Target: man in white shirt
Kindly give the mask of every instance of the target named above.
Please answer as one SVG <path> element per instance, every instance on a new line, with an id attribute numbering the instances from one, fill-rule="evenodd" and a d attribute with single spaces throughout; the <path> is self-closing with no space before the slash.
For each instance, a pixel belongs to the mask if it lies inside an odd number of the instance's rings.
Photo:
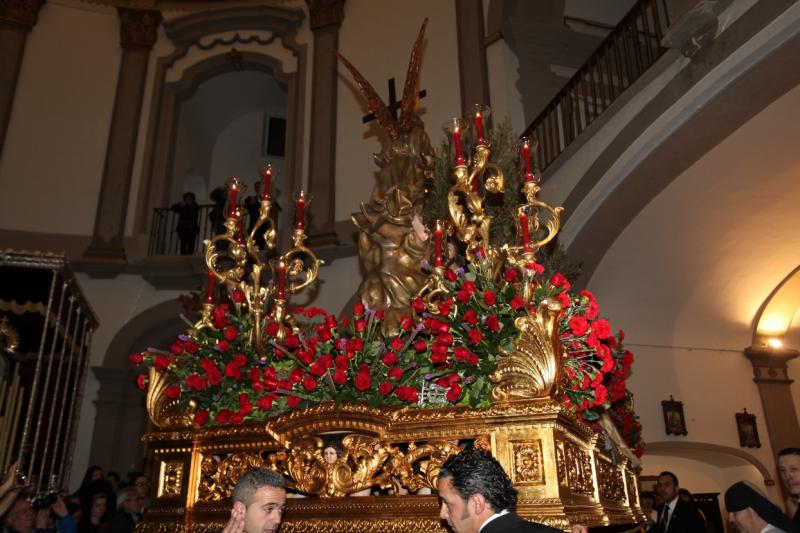
<path id="1" fill-rule="evenodd" d="M 747 483 L 740 481 L 731 486 L 725 493 L 725 502 L 729 515 L 729 521 L 736 526 L 741 533 L 784 533 L 797 531 L 780 509 Z"/>
<path id="2" fill-rule="evenodd" d="M 286 501 L 285 481 L 281 475 L 276 472 L 265 469 L 254 469 L 247 472 L 238 480 L 232 495 L 233 505 L 230 519 L 221 533 L 275 533 L 280 525 Z"/>

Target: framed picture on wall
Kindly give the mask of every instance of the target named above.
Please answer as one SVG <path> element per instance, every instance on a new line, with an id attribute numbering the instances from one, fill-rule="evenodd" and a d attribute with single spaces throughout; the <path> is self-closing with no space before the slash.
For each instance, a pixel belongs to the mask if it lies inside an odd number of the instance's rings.
<path id="1" fill-rule="evenodd" d="M 753 447 L 760 448 L 761 446 L 757 430 L 756 418 L 755 415 L 748 413 L 745 408 L 742 413 L 736 413 L 735 415 L 738 433 L 741 447 Z"/>
<path id="2" fill-rule="evenodd" d="M 661 402 L 663 411 L 665 427 L 665 431 L 667 435 L 687 435 L 688 433 L 686 427 L 682 402 L 674 400 L 671 395 L 669 400 L 665 400 Z"/>

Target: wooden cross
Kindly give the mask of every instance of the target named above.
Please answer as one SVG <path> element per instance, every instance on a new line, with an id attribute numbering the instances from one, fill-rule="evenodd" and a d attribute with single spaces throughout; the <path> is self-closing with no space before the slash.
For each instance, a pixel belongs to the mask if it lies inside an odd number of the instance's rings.
<path id="1" fill-rule="evenodd" d="M 398 119 L 398 111 L 400 108 L 402 102 L 396 99 L 396 93 L 395 78 L 391 78 L 388 80 L 389 98 L 389 102 L 388 109 L 396 121 Z M 365 124 L 375 120 L 375 115 L 371 113 L 362 118 L 362 122 Z M 421 90 L 419 93 L 420 100 L 426 96 L 426 90 Z"/>

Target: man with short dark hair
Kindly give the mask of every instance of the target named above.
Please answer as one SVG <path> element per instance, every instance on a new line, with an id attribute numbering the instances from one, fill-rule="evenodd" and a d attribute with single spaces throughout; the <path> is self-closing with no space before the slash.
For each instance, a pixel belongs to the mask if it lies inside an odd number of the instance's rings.
<path id="1" fill-rule="evenodd" d="M 665 471 L 659 474 L 656 485 L 656 490 L 665 502 L 660 511 L 654 532 L 659 533 L 705 533 L 706 529 L 705 522 L 697 508 L 693 504 L 683 501 L 679 496 L 679 486 L 677 477 L 673 472 Z"/>
<path id="2" fill-rule="evenodd" d="M 739 533 L 782 533 L 800 531 L 794 528 L 790 520 L 784 515 L 780 509 L 747 483 L 740 481 L 731 486 L 724 495 L 726 507 L 729 513 L 729 521 L 736 526 Z"/>
<path id="3" fill-rule="evenodd" d="M 265 469 L 254 469 L 245 473 L 238 481 L 232 493 L 233 506 L 230 519 L 221 533 L 275 533 L 280 525 L 285 506 L 286 498 L 285 483 L 284 479 L 279 473 Z"/>
<path id="4" fill-rule="evenodd" d="M 778 453 L 778 463 L 780 476 L 787 491 L 786 506 L 787 515 L 792 518 L 792 523 L 796 528 L 800 529 L 800 507 L 798 504 L 798 498 L 800 498 L 800 448 L 785 448 Z"/>
<path id="5" fill-rule="evenodd" d="M 448 523 L 455 533 L 535 533 L 560 532 L 560 530 L 544 525 L 526 521 L 511 511 L 517 502 L 517 492 L 499 462 L 486 452 L 472 449 L 467 449 L 446 460 L 440 470 L 437 486 L 441 502 L 440 517 Z M 586 529 L 582 526 L 575 526 L 572 533 L 585 533 Z"/>

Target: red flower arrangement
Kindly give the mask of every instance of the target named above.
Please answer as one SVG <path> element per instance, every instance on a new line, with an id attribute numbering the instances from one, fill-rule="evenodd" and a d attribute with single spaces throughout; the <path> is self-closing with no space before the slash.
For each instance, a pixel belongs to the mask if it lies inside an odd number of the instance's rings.
<path id="1" fill-rule="evenodd" d="M 213 326 L 182 334 L 167 351 L 152 349 L 130 356 L 135 365 L 168 373 L 167 395 L 185 404 L 195 400 L 195 424 L 239 424 L 333 400 L 336 404 L 362 402 L 372 406 L 437 407 L 447 405 L 465 405 L 475 408 L 489 406 L 492 386 L 489 378 L 503 352 L 512 351 L 518 334 L 513 320 L 533 310 L 545 297 L 562 303 L 558 332 L 567 351 L 563 403 L 590 424 L 608 409 L 633 449 L 639 448 L 640 428 L 632 412 L 620 408 L 627 394 L 625 386 L 634 356 L 623 348 L 623 332 L 613 335 L 609 321 L 599 317 L 597 301 L 591 292 L 570 293 L 570 283 L 560 272 L 547 276 L 539 263 L 529 263 L 524 270 L 509 269 L 493 280 L 480 263 L 467 269 L 445 270 L 442 282 L 448 291 L 432 313 L 420 298 L 411 303 L 416 316 L 402 317 L 397 334 L 382 335 L 382 310 L 366 310 L 362 304 L 355 304 L 352 318 L 335 316 L 315 307 L 294 309 L 294 316 L 305 324 L 301 331 L 284 330 L 283 342 L 278 341 L 281 326 L 275 323 L 262 324 L 269 341 L 266 353 L 258 353 L 250 341 L 250 318 L 243 298 L 230 297 L 233 303 L 216 305 L 212 314 Z M 518 290 L 522 277 L 533 282 L 535 288 L 529 308 Z M 139 388 L 146 387 L 146 374 L 139 375 Z"/>

